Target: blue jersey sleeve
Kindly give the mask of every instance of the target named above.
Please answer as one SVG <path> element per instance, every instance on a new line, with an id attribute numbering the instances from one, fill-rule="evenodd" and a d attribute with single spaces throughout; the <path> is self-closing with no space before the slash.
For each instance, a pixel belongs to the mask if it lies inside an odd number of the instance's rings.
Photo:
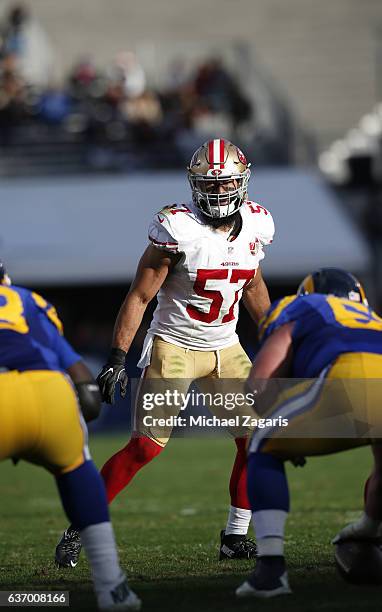
<path id="1" fill-rule="evenodd" d="M 57 335 L 55 347 L 62 369 L 66 370 L 70 367 L 75 363 L 82 360 L 81 356 L 76 352 L 65 338 L 57 333 Z"/>
<path id="2" fill-rule="evenodd" d="M 296 294 L 291 296 L 287 296 L 272 303 L 270 308 L 259 324 L 259 339 L 262 344 L 272 332 L 279 327 L 293 320 L 291 317 L 295 309 L 296 308 L 292 308 L 298 297 Z"/>
<path id="3" fill-rule="evenodd" d="M 310 323 L 312 317 L 317 318 L 317 311 L 307 298 L 312 296 L 291 295 L 293 296 L 287 296 L 279 300 L 272 304 L 270 309 L 263 319 L 260 323 L 259 333 L 261 345 L 268 338 L 271 333 L 283 325 L 292 322 L 298 322 L 293 330 L 293 341 L 297 341 L 303 327 L 305 329 L 306 325 Z M 325 302 L 324 295 L 319 297 Z"/>
<path id="4" fill-rule="evenodd" d="M 40 320 L 45 320 L 45 318 L 54 326 L 60 335 L 63 335 L 63 326 L 59 318 L 56 310 L 54 306 L 48 302 L 41 296 L 34 292 L 30 292 L 30 298 L 32 302 L 32 306 L 36 308 L 37 307 L 38 311 L 44 315 Z"/>
<path id="5" fill-rule="evenodd" d="M 50 304 L 41 296 L 33 292 L 30 294 L 33 306 L 38 308 L 40 322 L 50 339 L 51 345 L 56 354 L 60 367 L 64 370 L 66 370 L 75 363 L 81 360 L 81 356 L 73 349 L 67 340 L 63 337 L 63 326 L 57 314 L 55 307 Z"/>

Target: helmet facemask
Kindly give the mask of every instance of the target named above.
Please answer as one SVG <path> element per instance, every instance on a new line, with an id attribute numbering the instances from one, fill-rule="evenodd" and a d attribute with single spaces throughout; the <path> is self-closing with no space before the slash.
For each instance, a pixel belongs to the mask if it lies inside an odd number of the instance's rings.
<path id="1" fill-rule="evenodd" d="M 224 176 L 216 178 L 212 176 L 204 175 L 200 175 L 189 172 L 188 177 L 190 183 L 194 204 L 207 216 L 213 218 L 222 218 L 231 216 L 239 209 L 247 198 L 247 191 L 250 172 L 249 168 L 243 173 L 235 175 Z M 227 189 L 223 188 L 227 185 Z"/>

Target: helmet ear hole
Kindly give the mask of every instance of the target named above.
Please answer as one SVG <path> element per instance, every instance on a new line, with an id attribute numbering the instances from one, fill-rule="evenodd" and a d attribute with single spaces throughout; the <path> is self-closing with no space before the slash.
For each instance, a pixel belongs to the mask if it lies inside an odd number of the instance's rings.
<path id="1" fill-rule="evenodd" d="M 188 177 L 192 193 L 194 204 L 206 215 L 213 218 L 223 218 L 232 215 L 240 208 L 247 198 L 247 190 L 250 173 L 249 165 L 243 153 L 229 141 L 220 139 L 205 142 L 193 155 L 188 170 Z"/>

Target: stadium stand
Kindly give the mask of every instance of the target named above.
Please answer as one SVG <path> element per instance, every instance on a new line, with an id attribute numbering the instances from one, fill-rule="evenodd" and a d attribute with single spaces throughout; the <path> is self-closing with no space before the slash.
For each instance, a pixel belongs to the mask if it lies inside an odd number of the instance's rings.
<path id="1" fill-rule="evenodd" d="M 376 304 L 382 309 L 382 169 L 382 104 L 379 103 L 369 112 L 362 116 L 357 125 L 348 130 L 344 137 L 333 142 L 330 147 L 319 156 L 319 166 L 323 174 L 339 195 L 347 214 L 351 215 L 355 223 L 362 229 L 367 240 L 372 254 L 372 269 L 373 283 L 376 293 Z"/>
<path id="2" fill-rule="evenodd" d="M 251 55 L 246 47 L 230 45 L 231 62 L 227 61 L 227 52 L 208 54 L 207 49 L 187 63 L 173 57 L 159 81 L 152 84 L 136 54 L 131 51 L 120 51 L 106 67 L 100 68 L 92 57 L 83 56 L 73 64 L 61 80 L 57 80 L 56 59 L 47 35 L 23 5 L 12 5 L 2 20 L 0 45 L 0 175 L 71 174 L 98 171 L 121 171 L 153 168 L 160 169 L 184 167 L 196 145 L 217 133 L 233 140 L 243 147 L 254 149 L 257 164 L 280 165 L 295 163 L 297 141 L 304 143 L 304 159 L 312 162 L 312 148 L 286 100 L 272 84 L 271 80 L 251 59 Z"/>

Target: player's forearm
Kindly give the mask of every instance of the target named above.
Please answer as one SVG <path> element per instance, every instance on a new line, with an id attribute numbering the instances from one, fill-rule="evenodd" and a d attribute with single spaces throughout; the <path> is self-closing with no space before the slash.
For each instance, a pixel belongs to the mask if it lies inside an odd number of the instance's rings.
<path id="1" fill-rule="evenodd" d="M 256 411 L 261 415 L 275 402 L 279 392 L 279 388 L 277 384 L 269 384 L 270 379 L 279 378 L 287 378 L 290 374 L 293 355 L 292 354 L 292 335 L 293 323 L 289 323 L 277 329 L 266 341 L 257 355 L 248 377 L 247 383 L 247 388 L 257 395 Z"/>
<path id="2" fill-rule="evenodd" d="M 120 349 L 127 353 L 142 321 L 144 313 L 147 307 L 148 302 L 144 300 L 138 295 L 134 293 L 130 293 L 126 298 L 120 310 L 116 320 L 113 334 L 112 347 Z"/>
<path id="3" fill-rule="evenodd" d="M 257 298 L 255 304 L 254 314 L 255 320 L 257 324 L 266 313 L 270 307 L 271 303 L 269 295 L 268 289 L 263 279 L 262 279 L 257 288 Z"/>
<path id="4" fill-rule="evenodd" d="M 73 383 L 94 382 L 93 376 L 88 368 L 85 363 L 81 359 L 70 366 L 67 371 Z"/>
<path id="5" fill-rule="evenodd" d="M 262 277 L 261 278 L 258 283 L 244 292 L 243 297 L 243 301 L 245 306 L 253 320 L 254 320 L 257 325 L 267 311 L 271 304 L 267 287 Z"/>

